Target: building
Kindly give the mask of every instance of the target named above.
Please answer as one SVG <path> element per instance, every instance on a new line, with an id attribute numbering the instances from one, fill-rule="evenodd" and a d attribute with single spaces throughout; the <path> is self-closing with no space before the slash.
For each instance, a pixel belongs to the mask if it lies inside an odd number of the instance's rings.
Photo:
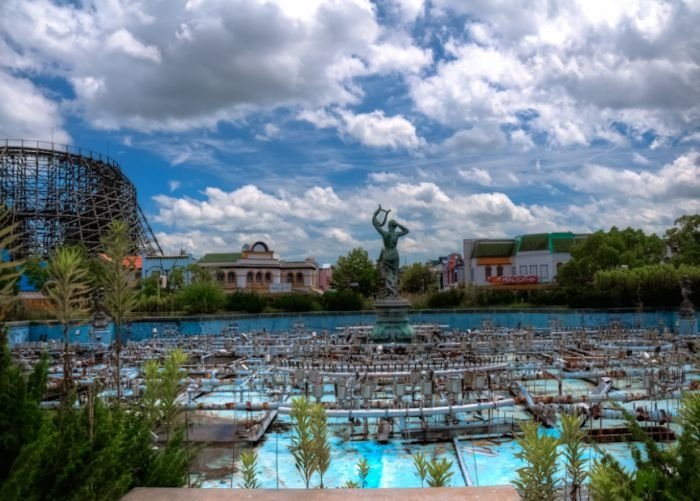
<path id="1" fill-rule="evenodd" d="M 448 256 L 442 257 L 440 258 L 441 266 L 441 289 L 454 287 L 463 282 L 464 268 L 464 262 L 461 255 L 457 253 L 452 253 Z"/>
<path id="2" fill-rule="evenodd" d="M 180 268 L 184 271 L 183 275 L 184 281 L 183 285 L 189 285 L 191 281 L 191 274 L 187 266 L 196 262 L 193 256 L 189 254 L 184 253 L 173 256 L 161 256 L 155 255 L 153 256 L 141 255 L 141 276 L 144 278 L 156 275 L 160 276 L 161 286 L 164 288 L 168 286 L 170 280 L 170 276 L 173 270 Z"/>
<path id="3" fill-rule="evenodd" d="M 209 270 L 227 292 L 243 291 L 263 293 L 298 292 L 318 291 L 318 266 L 314 258 L 310 257 L 302 261 L 286 261 L 280 260 L 265 242 L 259 241 L 250 246 L 245 244 L 240 253 L 210 253 L 203 256 L 198 264 L 204 268 Z"/>
<path id="4" fill-rule="evenodd" d="M 504 285 L 531 286 L 539 284 L 547 284 L 553 282 L 560 267 L 571 259 L 569 251 L 572 245 L 587 236 L 568 232 L 523 235 L 512 239 L 464 239 L 463 245 L 465 269 L 464 284 L 487 285 Z"/>
<path id="5" fill-rule="evenodd" d="M 323 264 L 320 268 L 318 272 L 318 286 L 320 290 L 325 291 L 332 289 L 332 284 L 333 268 L 331 264 Z"/>

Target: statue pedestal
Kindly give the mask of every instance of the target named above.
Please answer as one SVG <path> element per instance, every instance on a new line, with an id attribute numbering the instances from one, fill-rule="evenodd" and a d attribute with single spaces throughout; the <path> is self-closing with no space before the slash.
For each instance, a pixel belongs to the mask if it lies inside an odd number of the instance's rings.
<path id="1" fill-rule="evenodd" d="M 413 330 L 409 323 L 407 312 L 411 305 L 409 301 L 402 298 L 401 297 L 380 299 L 375 302 L 375 306 L 377 313 L 375 325 L 369 339 L 374 342 L 410 342 L 413 335 Z"/>
<path id="2" fill-rule="evenodd" d="M 696 317 L 682 317 L 678 319 L 677 326 L 677 331 L 679 335 L 684 336 L 695 336 L 698 334 L 697 321 Z"/>

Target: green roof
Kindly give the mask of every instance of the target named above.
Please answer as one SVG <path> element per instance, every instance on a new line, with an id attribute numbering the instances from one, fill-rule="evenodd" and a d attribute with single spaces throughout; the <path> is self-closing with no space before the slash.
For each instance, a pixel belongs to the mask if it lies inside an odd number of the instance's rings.
<path id="1" fill-rule="evenodd" d="M 517 252 L 549 250 L 549 234 L 545 233 L 541 234 L 523 235 L 517 239 Z"/>
<path id="2" fill-rule="evenodd" d="M 517 252 L 536 251 L 548 251 L 552 253 L 569 253 L 573 244 L 586 238 L 588 235 L 577 235 L 570 232 L 559 232 L 557 233 L 547 233 L 524 235 L 516 238 L 517 246 Z"/>
<path id="3" fill-rule="evenodd" d="M 508 257 L 514 254 L 513 253 L 515 248 L 515 240 L 499 240 L 495 241 L 483 240 L 481 241 L 477 241 L 475 245 L 472 257 L 478 258 L 499 257 Z"/>
<path id="4" fill-rule="evenodd" d="M 200 259 L 199 263 L 224 262 L 234 262 L 240 259 L 242 255 L 241 253 L 207 253 Z"/>

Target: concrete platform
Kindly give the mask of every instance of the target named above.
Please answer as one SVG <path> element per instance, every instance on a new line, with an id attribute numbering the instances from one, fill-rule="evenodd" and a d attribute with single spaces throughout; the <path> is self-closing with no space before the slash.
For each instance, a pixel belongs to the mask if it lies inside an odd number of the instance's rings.
<path id="1" fill-rule="evenodd" d="M 492 486 L 490 487 L 467 487 L 408 489 L 267 489 L 246 490 L 242 489 L 196 489 L 174 488 L 136 488 L 124 497 L 122 501 L 241 501 L 245 500 L 266 501 L 339 501 L 357 499 L 376 501 L 396 500 L 407 501 L 423 501 L 428 498 L 432 501 L 517 501 L 521 499 L 513 486 Z"/>

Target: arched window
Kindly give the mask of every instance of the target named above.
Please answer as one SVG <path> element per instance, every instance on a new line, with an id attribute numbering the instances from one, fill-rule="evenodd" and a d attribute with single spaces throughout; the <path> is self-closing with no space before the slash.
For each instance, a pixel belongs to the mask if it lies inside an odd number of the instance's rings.
<path id="1" fill-rule="evenodd" d="M 256 275 L 255 280 L 256 278 L 256 282 L 262 282 L 262 274 L 261 272 L 257 272 Z"/>
<path id="2" fill-rule="evenodd" d="M 499 265 L 497 267 L 497 276 L 503 276 L 503 266 Z"/>
<path id="3" fill-rule="evenodd" d="M 293 275 L 290 271 L 288 274 L 287 272 L 286 281 L 288 283 L 292 283 L 293 281 Z"/>
<path id="4" fill-rule="evenodd" d="M 303 283 L 304 278 L 302 273 L 301 272 L 297 272 L 296 277 L 296 281 L 299 283 Z"/>
<path id="5" fill-rule="evenodd" d="M 235 283 L 236 281 L 236 276 L 234 272 L 229 270 L 227 278 L 228 283 Z"/>
<path id="6" fill-rule="evenodd" d="M 265 275 L 265 282 L 269 283 L 270 282 L 271 282 L 272 277 L 270 272 L 266 272 Z"/>
<path id="7" fill-rule="evenodd" d="M 253 272 L 248 272 L 247 275 L 247 283 L 252 283 L 254 279 L 254 277 Z"/>
<path id="8" fill-rule="evenodd" d="M 559 262 L 556 265 L 556 269 L 558 273 L 561 267 L 565 263 Z"/>
<path id="9" fill-rule="evenodd" d="M 221 271 L 217 271 L 216 274 L 216 280 L 219 282 L 223 282 L 224 280 L 224 276 L 225 276 L 223 272 Z"/>
<path id="10" fill-rule="evenodd" d="M 492 268 L 489 264 L 489 266 L 486 266 L 485 271 L 485 276 L 487 279 L 492 276 Z"/>

